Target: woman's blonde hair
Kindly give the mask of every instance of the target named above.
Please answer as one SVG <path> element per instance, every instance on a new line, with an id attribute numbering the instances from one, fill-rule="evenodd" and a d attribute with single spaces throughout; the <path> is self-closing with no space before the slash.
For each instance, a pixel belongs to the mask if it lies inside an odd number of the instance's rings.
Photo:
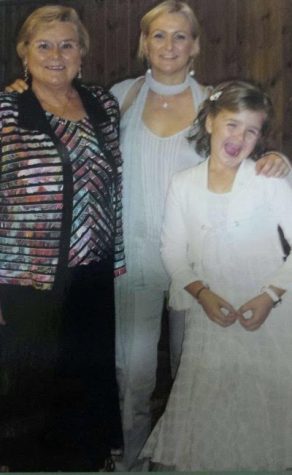
<path id="1" fill-rule="evenodd" d="M 274 115 L 274 111 L 271 99 L 263 89 L 262 86 L 249 81 L 236 80 L 232 80 L 218 84 L 213 90 L 209 98 L 205 100 L 201 106 L 197 117 L 194 123 L 190 141 L 195 141 L 195 150 L 202 156 L 207 157 L 210 153 L 210 135 L 207 131 L 206 126 L 206 121 L 208 116 L 216 117 L 221 111 L 226 110 L 237 113 L 244 110 L 248 110 L 256 112 L 264 112 L 266 116 L 262 128 L 260 137 L 253 152 L 253 157 L 258 158 L 263 152 L 265 148 L 265 140 L 270 131 L 272 119 Z"/>
<path id="2" fill-rule="evenodd" d="M 184 15 L 189 22 L 191 27 L 191 33 L 195 41 L 200 35 L 200 28 L 198 20 L 194 12 L 190 6 L 186 2 L 179 0 L 166 0 L 153 8 L 144 15 L 141 20 L 140 25 L 141 32 L 139 40 L 138 56 L 141 60 L 145 60 L 144 43 L 144 38 L 148 36 L 151 24 L 160 16 L 166 13 L 178 13 Z"/>
<path id="3" fill-rule="evenodd" d="M 32 37 L 40 26 L 48 25 L 56 21 L 63 22 L 69 22 L 75 25 L 77 30 L 82 57 L 89 51 L 89 36 L 87 31 L 80 19 L 76 10 L 70 7 L 59 5 L 50 5 L 38 8 L 29 15 L 23 24 L 18 35 L 16 49 L 19 56 L 23 61 L 29 43 Z"/>

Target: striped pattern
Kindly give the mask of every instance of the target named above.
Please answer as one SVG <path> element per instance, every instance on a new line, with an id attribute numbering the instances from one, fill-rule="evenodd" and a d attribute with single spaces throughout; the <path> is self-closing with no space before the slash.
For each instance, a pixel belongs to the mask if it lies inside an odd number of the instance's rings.
<path id="1" fill-rule="evenodd" d="M 0 283 L 31 285 L 43 289 L 52 287 L 58 263 L 62 220 L 64 180 L 63 165 L 56 147 L 48 135 L 38 130 L 27 130 L 19 127 L 18 95 L 0 94 L 1 157 L 0 196 Z M 55 123 L 55 131 L 69 152 L 73 175 L 74 193 L 69 265 L 86 264 L 92 260 L 100 260 L 112 252 L 115 243 L 116 270 L 123 270 L 123 256 L 121 210 L 121 160 L 118 147 L 117 123 L 118 115 L 114 100 L 100 88 L 96 88 L 93 93 L 107 113 L 109 120 L 100 126 L 108 152 L 113 157 L 110 165 L 100 151 L 94 132 L 88 121 L 84 121 L 79 127 L 71 123 L 61 127 Z M 111 241 L 116 223 L 116 243 Z"/>
<path id="2" fill-rule="evenodd" d="M 69 267 L 83 264 L 87 264 L 93 260 L 100 260 L 112 254 L 115 221 L 114 220 L 115 215 L 112 207 L 114 192 L 113 186 L 114 180 L 114 172 L 111 165 L 99 149 L 97 140 L 92 127 L 87 118 L 78 123 L 59 121 L 57 117 L 51 116 L 51 126 L 55 133 L 64 144 L 69 152 L 73 173 L 73 184 L 74 188 L 73 203 L 73 212 L 69 259 Z"/>

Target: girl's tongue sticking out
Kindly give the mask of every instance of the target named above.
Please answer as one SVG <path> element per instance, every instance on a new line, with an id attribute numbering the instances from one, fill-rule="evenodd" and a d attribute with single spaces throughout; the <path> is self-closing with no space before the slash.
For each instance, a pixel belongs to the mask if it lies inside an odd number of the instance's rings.
<path id="1" fill-rule="evenodd" d="M 224 145 L 225 152 L 229 155 L 235 158 L 238 156 L 241 150 L 241 146 L 229 142 Z"/>

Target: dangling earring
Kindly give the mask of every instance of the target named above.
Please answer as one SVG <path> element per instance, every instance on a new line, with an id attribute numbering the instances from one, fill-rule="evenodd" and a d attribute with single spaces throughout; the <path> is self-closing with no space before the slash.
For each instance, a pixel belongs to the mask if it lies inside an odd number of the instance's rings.
<path id="1" fill-rule="evenodd" d="M 77 79 L 80 80 L 82 79 L 82 67 L 80 66 L 77 76 Z"/>
<path id="2" fill-rule="evenodd" d="M 29 79 L 29 73 L 27 64 L 26 61 L 23 65 L 24 69 L 24 81 L 27 83 Z"/>
<path id="3" fill-rule="evenodd" d="M 190 58 L 189 69 L 189 74 L 191 77 L 195 76 L 194 63 L 194 58 L 192 58 L 194 57 Z"/>
<path id="4" fill-rule="evenodd" d="M 152 70 L 151 69 L 151 65 L 148 59 L 149 58 L 146 58 L 146 62 L 147 68 L 146 72 L 149 74 L 151 74 Z"/>

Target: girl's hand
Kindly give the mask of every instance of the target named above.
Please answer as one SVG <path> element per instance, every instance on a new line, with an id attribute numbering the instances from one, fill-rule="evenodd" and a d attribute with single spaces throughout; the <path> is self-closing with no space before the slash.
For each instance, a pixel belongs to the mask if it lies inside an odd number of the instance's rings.
<path id="1" fill-rule="evenodd" d="M 239 321 L 242 326 L 248 331 L 254 331 L 258 329 L 264 323 L 273 307 L 273 302 L 271 298 L 265 293 L 263 293 L 252 299 L 243 305 L 239 309 Z M 243 314 L 250 313 L 250 316 Z"/>
<path id="2" fill-rule="evenodd" d="M 28 86 L 26 82 L 22 79 L 16 79 L 14 82 L 6 87 L 5 88 L 5 92 L 12 93 L 10 92 L 15 92 L 22 93 L 28 89 Z"/>
<path id="3" fill-rule="evenodd" d="M 271 151 L 262 156 L 256 163 L 256 168 L 257 174 L 262 175 L 269 177 L 278 177 L 282 178 L 288 175 L 291 169 L 288 158 L 281 154 L 277 152 L 273 152 Z"/>
<path id="4" fill-rule="evenodd" d="M 198 301 L 200 303 L 209 319 L 215 323 L 223 327 L 228 327 L 233 324 L 234 324 L 240 315 L 228 302 L 207 288 L 205 288 L 200 294 Z"/>

